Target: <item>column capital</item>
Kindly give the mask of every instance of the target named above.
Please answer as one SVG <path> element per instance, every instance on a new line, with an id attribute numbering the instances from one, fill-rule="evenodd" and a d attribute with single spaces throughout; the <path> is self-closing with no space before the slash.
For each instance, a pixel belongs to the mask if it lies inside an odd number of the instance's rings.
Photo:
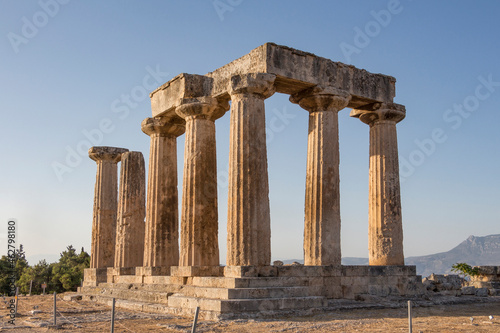
<path id="1" fill-rule="evenodd" d="M 380 121 L 393 121 L 397 123 L 404 119 L 406 114 L 405 106 L 400 104 L 392 103 L 373 103 L 358 109 L 353 109 L 349 116 L 359 118 L 363 122 L 369 125 L 372 125 Z"/>
<path id="2" fill-rule="evenodd" d="M 315 85 L 316 86 L 303 90 L 290 96 L 290 101 L 293 103 L 298 104 L 304 109 L 310 112 L 325 111 L 339 111 L 347 106 L 351 99 L 351 95 L 346 91 L 330 86 Z"/>
<path id="3" fill-rule="evenodd" d="M 199 118 L 208 119 L 214 121 L 219 118 L 223 116 L 228 109 L 229 111 L 229 103 L 226 101 L 222 102 L 215 98 L 208 96 L 200 96 L 202 97 L 186 98 L 181 99 L 180 104 L 176 109 L 177 115 L 186 120 L 189 118 Z"/>
<path id="4" fill-rule="evenodd" d="M 156 136 L 167 137 L 165 136 L 173 137 L 177 137 L 181 135 L 185 132 L 185 122 L 181 119 L 177 118 L 173 118 L 167 119 L 163 117 L 156 117 L 152 118 L 147 118 L 142 121 L 141 126 L 141 130 L 146 134 L 150 136 Z"/>
<path id="5" fill-rule="evenodd" d="M 274 94 L 276 90 L 275 89 L 274 82 L 277 76 L 273 74 L 261 73 L 249 73 L 247 74 L 235 75 L 231 77 L 228 89 L 230 95 L 239 94 L 254 94 L 259 95 L 264 99 L 268 98 Z"/>
<path id="6" fill-rule="evenodd" d="M 129 151 L 128 149 L 115 147 L 103 146 L 93 146 L 88 150 L 89 158 L 97 162 L 105 160 L 110 161 L 117 163 L 121 160 L 121 154 Z"/>

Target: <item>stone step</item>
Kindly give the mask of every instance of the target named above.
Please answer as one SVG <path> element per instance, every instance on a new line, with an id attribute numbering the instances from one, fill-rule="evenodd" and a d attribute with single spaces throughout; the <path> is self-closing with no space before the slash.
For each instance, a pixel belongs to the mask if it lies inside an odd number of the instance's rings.
<path id="1" fill-rule="evenodd" d="M 306 286 L 320 286 L 324 285 L 324 279 L 321 277 L 249 277 L 239 278 L 217 277 L 192 277 L 192 285 L 205 287 L 228 288 L 250 288 L 273 287 L 283 287 Z"/>
<path id="2" fill-rule="evenodd" d="M 326 298 L 321 296 L 298 297 L 276 298 L 248 299 L 235 299 L 225 300 L 191 297 L 180 294 L 175 294 L 169 297 L 168 304 L 169 308 L 174 308 L 193 309 L 199 306 L 201 310 L 217 312 L 221 313 L 256 312 L 279 311 L 283 310 L 302 309 L 321 308 L 327 306 L 328 302 Z"/>
<path id="3" fill-rule="evenodd" d="M 139 290 L 133 289 L 111 288 L 104 288 L 96 287 L 89 290 L 91 288 L 86 288 L 82 291 L 86 294 L 94 296 L 102 296 L 112 298 L 129 300 L 142 302 L 162 304 L 168 304 L 168 297 L 174 293 L 172 292 L 162 292 Z"/>
<path id="4" fill-rule="evenodd" d="M 323 286 L 312 286 L 290 287 L 271 287 L 249 288 L 235 288 L 235 289 L 211 287 L 185 286 L 179 292 L 186 296 L 216 299 L 245 299 L 268 298 L 298 297 L 317 296 L 321 296 L 324 288 Z"/>
<path id="5" fill-rule="evenodd" d="M 130 290 L 142 290 L 146 291 L 165 292 L 177 292 L 182 286 L 178 285 L 168 284 L 144 284 L 136 283 L 132 284 L 124 283 L 100 283 L 97 288 L 108 288 Z"/>
<path id="6" fill-rule="evenodd" d="M 324 288 L 323 286 L 278 287 L 240 288 L 230 289 L 226 288 L 172 285 L 168 286 L 160 285 L 144 285 L 138 284 L 134 285 L 126 284 L 114 284 L 102 283 L 97 287 L 85 287 L 82 291 L 95 295 L 103 295 L 120 298 L 127 298 L 149 302 L 156 302 L 157 298 L 160 303 L 166 303 L 166 296 L 176 293 L 181 293 L 186 296 L 217 299 L 244 299 L 267 298 L 299 297 L 316 296 L 321 296 Z"/>
<path id="7" fill-rule="evenodd" d="M 195 308 L 191 309 L 171 308 L 167 304 L 147 303 L 139 301 L 120 299 L 116 299 L 115 307 L 125 309 L 136 311 L 140 311 L 152 313 L 168 314 L 192 317 L 195 312 Z M 93 295 L 86 294 L 82 295 L 82 300 L 92 301 L 112 307 L 112 297 L 99 295 Z M 199 319 L 212 320 L 217 320 L 221 318 L 220 313 L 206 310 L 202 310 L 199 314 Z"/>

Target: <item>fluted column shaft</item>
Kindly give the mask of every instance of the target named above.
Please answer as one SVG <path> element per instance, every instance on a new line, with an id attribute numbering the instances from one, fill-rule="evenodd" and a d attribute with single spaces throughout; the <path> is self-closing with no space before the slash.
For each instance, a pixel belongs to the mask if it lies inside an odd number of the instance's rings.
<path id="1" fill-rule="evenodd" d="M 181 235 L 180 266 L 219 266 L 217 189 L 215 122 L 220 110 L 216 100 L 209 97 L 201 97 L 196 99 L 185 99 L 176 110 L 177 114 L 186 120 L 186 130 L 184 160 L 183 191 L 181 221 Z"/>
<path id="2" fill-rule="evenodd" d="M 305 209 L 304 247 L 305 265 L 321 265 L 340 264 L 341 251 L 340 228 L 341 230 L 340 207 L 339 151 L 338 134 L 338 112 L 320 111 L 310 113 L 309 118 L 308 150 L 307 159 Z"/>
<path id="3" fill-rule="evenodd" d="M 232 102 L 230 120 L 229 182 L 228 195 L 228 216 L 227 265 L 246 266 L 258 266 L 269 265 L 271 260 L 271 238 L 268 173 L 265 122 L 265 109 L 264 100 L 269 97 L 275 92 L 274 85 L 275 75 L 257 73 L 236 76 L 232 77 L 229 89 Z"/>
<path id="4" fill-rule="evenodd" d="M 97 163 L 97 169 L 94 196 L 93 219 L 92 228 L 91 257 L 90 268 L 99 268 L 112 267 L 114 264 L 114 259 L 116 228 L 117 204 L 117 164 L 120 160 L 122 153 L 127 151 L 126 149 L 111 147 L 91 147 L 89 150 L 89 157 Z"/>
<path id="5" fill-rule="evenodd" d="M 179 262 L 179 233 L 177 175 L 177 144 L 176 137 L 185 132 L 185 126 L 182 120 L 178 121 L 158 118 L 146 118 L 141 125 L 143 132 L 150 136 L 150 147 L 147 198 L 144 253 L 144 267 L 164 267 L 177 266 Z"/>
<path id="6" fill-rule="evenodd" d="M 397 136 L 396 123 L 402 120 L 406 114 L 403 105 L 391 104 L 384 105 L 378 110 L 371 112 L 356 111 L 360 112 L 358 117 L 370 126 L 370 149 L 369 172 L 369 265 L 404 265 L 402 216 L 401 208 Z"/>
<path id="7" fill-rule="evenodd" d="M 310 112 L 309 117 L 305 208 L 304 245 L 304 259 L 305 265 L 341 265 L 341 244 L 340 193 L 339 160 L 338 111 L 346 107 L 350 99 L 350 95 L 346 92 L 330 87 L 316 86 L 291 96 L 291 100 Z"/>
<path id="8" fill-rule="evenodd" d="M 117 221 L 116 244 L 115 259 L 114 268 L 143 266 L 145 225 L 144 221 L 145 215 L 145 168 L 142 153 L 138 152 L 127 152 L 122 155 L 122 161 L 120 177 L 120 183 Z"/>

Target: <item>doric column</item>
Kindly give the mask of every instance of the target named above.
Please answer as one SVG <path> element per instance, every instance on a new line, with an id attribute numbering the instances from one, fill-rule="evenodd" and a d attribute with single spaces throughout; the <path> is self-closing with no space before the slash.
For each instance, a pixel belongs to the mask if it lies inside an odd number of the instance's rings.
<path id="1" fill-rule="evenodd" d="M 357 117 L 370 126 L 369 189 L 369 265 L 404 265 L 402 217 L 401 210 L 398 153 L 396 124 L 405 117 L 405 109 L 403 105 L 392 104 L 377 104 L 373 107 L 380 107 L 375 110 L 353 110 L 350 116 Z"/>
<path id="2" fill-rule="evenodd" d="M 265 109 L 264 100 L 272 95 L 275 91 L 274 85 L 275 75 L 258 73 L 233 76 L 228 90 L 231 96 L 229 168 L 228 211 L 227 266 L 257 266 L 270 265 L 271 257 L 271 241 L 269 192 L 265 121 Z"/>
<path id="3" fill-rule="evenodd" d="M 117 164 L 121 158 L 121 154 L 128 151 L 127 149 L 111 147 L 91 147 L 88 152 L 90 158 L 96 162 L 97 168 L 94 197 L 91 251 L 91 259 L 90 268 L 96 268 L 113 267 L 114 262 L 116 227 L 117 205 Z"/>
<path id="4" fill-rule="evenodd" d="M 162 267 L 177 266 L 179 262 L 179 246 L 178 242 L 179 236 L 177 176 L 177 146 L 176 138 L 185 132 L 185 125 L 183 119 L 146 118 L 141 125 L 142 131 L 150 137 L 150 149 L 147 194 L 147 201 L 145 234 L 144 267 Z"/>
<path id="5" fill-rule="evenodd" d="M 134 151 L 122 153 L 119 192 L 119 199 L 117 219 L 116 245 L 115 260 L 114 268 L 125 267 L 135 267 L 142 266 L 144 254 L 145 214 L 145 169 L 143 156 L 141 152 Z"/>
<path id="6" fill-rule="evenodd" d="M 199 97 L 190 99 L 183 99 L 180 106 L 176 107 L 176 113 L 186 121 L 182 208 L 181 217 L 180 266 L 219 266 L 218 230 L 217 189 L 215 119 L 223 115 L 227 108 L 222 109 L 215 98 L 207 97 Z"/>
<path id="7" fill-rule="evenodd" d="M 293 95 L 289 98 L 293 103 L 297 103 L 309 113 L 308 147 L 307 160 L 305 211 L 304 244 L 304 255 L 305 265 L 341 265 L 341 241 L 340 232 L 341 226 L 340 211 L 339 148 L 338 125 L 338 112 L 347 106 L 351 98 L 349 93 L 332 87 L 315 86 Z"/>

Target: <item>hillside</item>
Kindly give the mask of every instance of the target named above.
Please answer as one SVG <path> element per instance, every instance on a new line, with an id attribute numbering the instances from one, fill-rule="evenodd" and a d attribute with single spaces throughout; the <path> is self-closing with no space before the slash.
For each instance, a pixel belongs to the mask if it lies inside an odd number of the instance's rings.
<path id="1" fill-rule="evenodd" d="M 500 265 L 500 234 L 481 237 L 471 236 L 454 248 L 449 251 L 426 256 L 412 257 L 406 258 L 406 263 L 410 265 L 417 265 L 417 273 L 424 277 L 434 273 L 441 274 L 450 273 L 452 265 L 458 262 L 464 262 L 473 265 Z"/>

